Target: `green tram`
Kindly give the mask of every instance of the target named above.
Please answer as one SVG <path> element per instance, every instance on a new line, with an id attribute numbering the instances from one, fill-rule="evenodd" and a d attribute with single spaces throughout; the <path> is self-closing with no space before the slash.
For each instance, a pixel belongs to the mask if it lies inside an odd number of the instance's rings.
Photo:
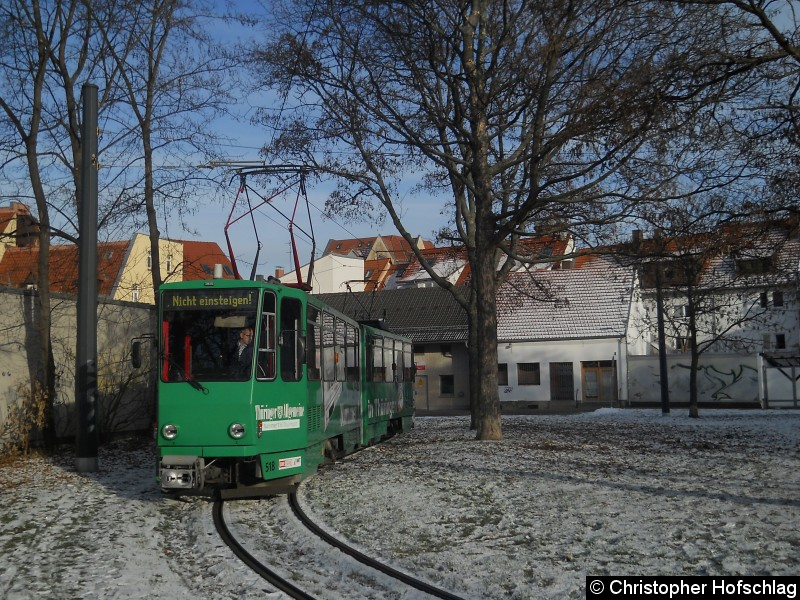
<path id="1" fill-rule="evenodd" d="M 300 289 L 270 282 L 215 279 L 165 284 L 159 290 L 158 480 L 163 491 L 184 494 L 211 494 L 218 490 L 223 497 L 244 497 L 289 492 L 321 465 L 413 427 L 413 393 L 414 365 L 410 341 L 376 326 L 353 321 Z"/>

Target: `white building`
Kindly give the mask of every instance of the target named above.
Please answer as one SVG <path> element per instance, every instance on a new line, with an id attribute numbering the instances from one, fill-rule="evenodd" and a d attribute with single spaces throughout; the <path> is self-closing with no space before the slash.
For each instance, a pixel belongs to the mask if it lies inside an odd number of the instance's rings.
<path id="1" fill-rule="evenodd" d="M 635 279 L 631 269 L 618 266 L 607 260 L 595 260 L 588 266 L 576 270 L 534 271 L 511 274 L 498 293 L 498 372 L 501 404 L 540 409 L 549 406 L 588 403 L 614 403 L 626 400 L 626 360 L 630 346 L 642 344 L 629 326 L 631 313 L 641 309 L 633 302 Z"/>
<path id="2" fill-rule="evenodd" d="M 314 261 L 312 276 L 312 294 L 338 293 L 347 291 L 360 292 L 365 290 L 364 271 L 364 259 L 356 257 L 333 254 L 327 254 Z M 295 272 L 288 272 L 281 277 L 281 281 L 292 283 L 296 280 Z M 307 281 L 310 263 L 301 267 L 301 274 L 303 281 Z"/>

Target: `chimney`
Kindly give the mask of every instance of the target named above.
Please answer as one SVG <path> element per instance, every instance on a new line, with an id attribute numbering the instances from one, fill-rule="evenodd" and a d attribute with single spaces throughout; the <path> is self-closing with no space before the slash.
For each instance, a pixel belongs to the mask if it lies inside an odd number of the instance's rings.
<path id="1" fill-rule="evenodd" d="M 281 266 L 277 266 L 275 269 L 275 276 L 277 279 L 281 279 L 285 274 L 284 268 Z"/>

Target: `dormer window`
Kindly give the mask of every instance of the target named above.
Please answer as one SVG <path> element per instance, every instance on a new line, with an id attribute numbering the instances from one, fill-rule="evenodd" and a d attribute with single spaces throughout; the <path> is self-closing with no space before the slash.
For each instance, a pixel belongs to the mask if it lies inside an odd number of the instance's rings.
<path id="1" fill-rule="evenodd" d="M 735 260 L 737 272 L 742 275 L 755 275 L 768 273 L 772 269 L 773 261 L 773 256 L 767 256 L 765 257 L 755 257 L 739 258 Z"/>

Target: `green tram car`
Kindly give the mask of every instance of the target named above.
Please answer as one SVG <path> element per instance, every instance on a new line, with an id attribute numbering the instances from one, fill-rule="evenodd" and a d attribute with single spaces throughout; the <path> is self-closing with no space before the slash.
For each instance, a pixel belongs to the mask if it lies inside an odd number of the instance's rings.
<path id="1" fill-rule="evenodd" d="M 211 494 L 218 490 L 223 497 L 248 497 L 289 492 L 324 464 L 413 426 L 413 393 L 414 365 L 410 341 L 377 326 L 354 321 L 300 289 L 269 282 L 215 279 L 162 285 L 159 292 L 158 414 L 157 437 L 159 452 L 157 477 L 163 491 L 184 494 Z M 241 366 L 236 352 L 242 332 L 252 334 L 251 351 Z"/>

